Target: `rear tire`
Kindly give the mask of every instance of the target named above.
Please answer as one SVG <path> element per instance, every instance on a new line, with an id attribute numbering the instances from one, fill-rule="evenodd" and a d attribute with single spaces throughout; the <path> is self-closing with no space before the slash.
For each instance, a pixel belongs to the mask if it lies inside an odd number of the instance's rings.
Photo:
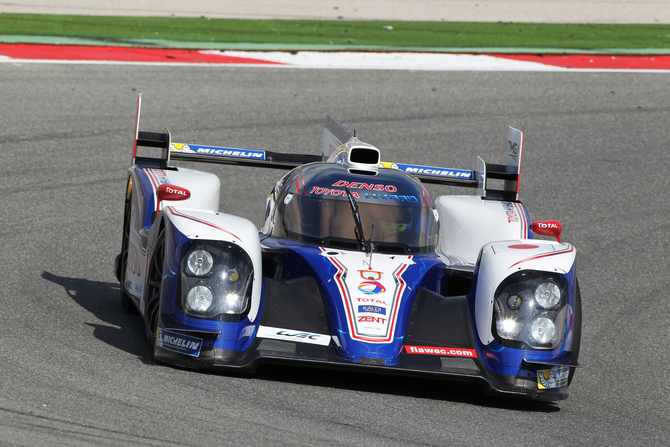
<path id="1" fill-rule="evenodd" d="M 146 306 L 145 317 L 145 327 L 147 338 L 150 342 L 155 343 L 158 321 L 160 306 L 160 300 L 165 248 L 165 230 L 162 229 L 157 239 L 154 251 L 152 255 L 149 270 L 147 274 Z"/>

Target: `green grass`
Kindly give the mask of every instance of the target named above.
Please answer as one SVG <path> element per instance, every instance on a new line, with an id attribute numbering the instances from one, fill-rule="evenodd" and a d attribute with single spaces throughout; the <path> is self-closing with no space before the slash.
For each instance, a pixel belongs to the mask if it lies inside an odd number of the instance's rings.
<path id="1" fill-rule="evenodd" d="M 96 39 L 109 43 L 147 39 L 207 43 L 253 43 L 295 45 L 313 44 L 322 45 L 367 46 L 433 48 L 502 48 L 575 49 L 670 50 L 670 25 L 548 24 L 437 22 L 291 20 L 254 20 L 230 19 L 86 16 L 13 14 L 2 13 L 0 17 L 0 35 L 12 35 L 54 37 L 72 37 Z M 384 30 L 383 26 L 392 26 L 393 30 Z"/>

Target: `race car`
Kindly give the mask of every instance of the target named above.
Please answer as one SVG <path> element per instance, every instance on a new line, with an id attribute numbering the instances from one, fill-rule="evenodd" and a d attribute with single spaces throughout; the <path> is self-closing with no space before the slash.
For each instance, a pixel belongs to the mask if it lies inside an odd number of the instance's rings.
<path id="1" fill-rule="evenodd" d="M 516 129 L 509 127 L 506 164 L 489 164 L 478 158 L 473 170 L 414 165 L 382 161 L 379 148 L 362 142 L 329 114 L 326 119 L 321 155 L 307 155 L 172 142 L 170 132 L 139 131 L 141 99 L 139 95 L 133 161 L 128 172 L 121 253 L 115 259 L 115 273 L 121 284 L 121 302 L 126 310 L 140 312 L 156 360 L 184 368 L 253 372 L 259 364 L 272 362 L 480 382 L 484 393 L 544 401 L 564 400 L 578 364 L 581 330 L 581 301 L 575 266 L 576 248 L 561 240 L 562 225 L 556 221 L 530 222 L 529 213 L 518 197 L 524 135 Z M 219 211 L 220 180 L 215 174 L 174 166 L 179 161 L 231 164 L 248 169 L 272 168 L 286 170 L 266 199 L 264 224 L 260 230 L 249 220 Z M 465 195 L 443 195 L 433 201 L 424 183 L 464 187 Z"/>

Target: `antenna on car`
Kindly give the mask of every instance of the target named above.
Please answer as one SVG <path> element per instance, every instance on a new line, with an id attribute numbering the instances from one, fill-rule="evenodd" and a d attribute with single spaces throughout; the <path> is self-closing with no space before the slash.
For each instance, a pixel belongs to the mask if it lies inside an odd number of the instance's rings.
<path id="1" fill-rule="evenodd" d="M 369 249 L 369 258 L 368 265 L 371 270 L 372 268 L 372 255 L 374 248 L 372 242 L 372 237 L 374 226 L 374 222 L 371 226 L 371 230 L 368 244 L 367 248 Z"/>

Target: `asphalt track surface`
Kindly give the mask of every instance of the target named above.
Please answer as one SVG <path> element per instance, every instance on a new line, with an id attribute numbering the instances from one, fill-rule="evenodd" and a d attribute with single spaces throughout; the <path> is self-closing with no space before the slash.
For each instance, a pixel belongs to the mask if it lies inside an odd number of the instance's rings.
<path id="1" fill-rule="evenodd" d="M 0 64 L 0 124 L 2 231 L 0 302 L 0 445 L 52 446 L 159 445 L 265 445 L 464 446 L 667 445 L 668 425 L 670 307 L 668 195 L 670 155 L 670 107 L 661 92 L 670 91 L 670 77 L 652 73 L 538 73 L 291 70 L 264 68 L 8 64 Z M 520 195 L 535 219 L 559 219 L 564 224 L 564 240 L 576 245 L 584 311 L 581 363 L 567 402 L 544 404 L 483 397 L 474 386 L 431 380 L 403 379 L 285 367 L 264 368 L 255 376 L 202 374 L 155 363 L 139 317 L 123 313 L 111 264 L 120 247 L 125 176 L 130 162 L 137 89 L 143 92 L 142 130 L 159 130 L 168 125 L 176 141 L 308 153 L 318 152 L 325 114 L 330 111 L 362 139 L 380 147 L 386 160 L 473 169 L 476 154 L 492 162 L 503 162 L 508 124 L 526 132 Z M 266 195 L 282 172 L 206 166 L 222 176 L 221 210 L 261 222 Z"/>

